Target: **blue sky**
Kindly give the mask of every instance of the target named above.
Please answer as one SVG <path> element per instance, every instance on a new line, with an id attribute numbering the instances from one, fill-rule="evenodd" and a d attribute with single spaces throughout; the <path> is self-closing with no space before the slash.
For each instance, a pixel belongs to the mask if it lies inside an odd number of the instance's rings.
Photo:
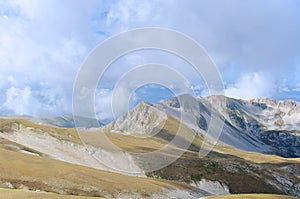
<path id="1" fill-rule="evenodd" d="M 182 0 L 172 1 L 136 1 L 132 0 L 122 1 L 113 1 L 79 0 L 75 2 L 71 0 L 0 0 L 0 110 L 2 114 L 14 115 L 25 114 L 37 116 L 72 114 L 72 92 L 73 84 L 80 66 L 88 55 L 90 51 L 105 39 L 121 32 L 135 28 L 150 27 L 157 27 L 170 28 L 183 33 L 191 37 L 204 47 L 219 69 L 224 82 L 226 95 L 237 98 L 246 99 L 261 97 L 272 97 L 278 99 L 289 99 L 300 100 L 300 2 L 296 0 L 275 0 L 271 1 L 251 0 L 242 1 L 238 0 L 224 1 L 213 0 L 201 1 L 186 1 Z M 136 65 L 154 61 L 170 65 L 185 74 L 198 94 L 207 94 L 203 80 L 196 78 L 189 65 L 163 52 L 149 52 L 145 51 L 134 53 L 122 58 L 113 64 L 100 84 L 96 94 L 96 107 L 98 115 L 101 119 L 111 118 L 110 107 L 110 100 L 114 83 L 122 73 Z M 170 96 L 169 90 L 150 87 L 142 88 L 133 94 L 135 100 L 155 101 Z"/>

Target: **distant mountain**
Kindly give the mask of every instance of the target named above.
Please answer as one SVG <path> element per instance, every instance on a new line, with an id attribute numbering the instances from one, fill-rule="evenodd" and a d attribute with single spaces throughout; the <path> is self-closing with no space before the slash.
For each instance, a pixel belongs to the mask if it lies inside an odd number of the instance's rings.
<path id="1" fill-rule="evenodd" d="M 165 100 L 153 105 L 144 102 L 140 104 L 123 116 L 119 118 L 105 127 L 107 129 L 128 134 L 136 134 L 137 132 L 147 134 L 153 134 L 152 130 L 162 125 L 165 119 L 169 116 L 174 117 L 192 129 L 201 134 L 207 131 L 210 121 L 210 116 L 213 115 L 216 121 L 220 122 L 224 119 L 224 125 L 223 130 L 219 138 L 219 141 L 239 149 L 247 151 L 278 155 L 284 157 L 300 157 L 300 103 L 290 100 L 282 101 L 278 101 L 271 99 L 256 99 L 247 101 L 234 99 L 223 96 L 215 96 L 200 98 L 189 95 L 182 95 L 177 97 Z"/>
<path id="2" fill-rule="evenodd" d="M 30 121 L 37 124 L 45 125 L 49 125 L 54 127 L 67 128 L 76 128 L 74 127 L 81 128 L 87 128 L 85 129 L 92 128 L 98 128 L 103 126 L 104 124 L 100 122 L 100 121 L 93 118 L 82 117 L 78 116 L 75 117 L 76 123 L 76 125 L 73 116 L 67 116 L 47 117 L 43 117 L 39 118 L 28 116 L 21 116 L 20 118 Z"/>
<path id="3" fill-rule="evenodd" d="M 300 197 L 300 158 L 286 158 L 258 153 L 248 152 L 220 143 L 213 148 L 206 157 L 200 158 L 197 153 L 202 145 L 204 132 L 209 124 L 205 117 L 215 111 L 207 102 L 199 103 L 201 99 L 188 96 L 180 96 L 182 101 L 181 108 L 188 117 L 182 122 L 175 118 L 178 105 L 172 103 L 175 109 L 169 107 L 168 102 L 164 102 L 154 105 L 147 103 L 142 103 L 114 122 L 104 127 L 105 131 L 76 131 L 75 129 L 57 128 L 32 123 L 23 119 L 11 118 L 0 118 L 0 187 L 17 189 L 22 188 L 72 195 L 98 196 L 112 198 L 200 198 L 210 195 L 216 195 L 250 193 L 259 193 L 282 194 Z M 239 147 L 243 143 L 250 147 L 256 143 L 259 146 L 272 146 L 262 143 L 258 144 L 260 140 L 236 129 L 226 120 L 226 132 L 230 128 L 235 129 L 226 133 L 227 138 L 240 139 Z M 177 134 L 177 127 L 182 127 L 179 142 L 170 142 Z M 196 127 L 183 124 L 190 122 L 197 118 L 199 131 L 195 131 Z M 192 137 L 189 148 L 185 148 L 181 144 L 187 141 Z M 120 148 L 120 151 L 109 145 L 105 137 L 112 143 Z M 160 109 L 163 103 L 168 112 L 172 112 L 173 116 Z M 174 160 L 167 165 L 162 166 L 161 163 L 169 159 Z M 170 146 L 168 151 L 162 150 L 165 146 Z M 152 166 L 158 169 L 149 170 Z M 217 117 L 223 117 L 219 113 Z"/>
<path id="4" fill-rule="evenodd" d="M 289 100 L 278 101 L 274 99 L 266 98 L 259 98 L 246 101 L 247 100 L 238 100 L 231 98 L 226 98 L 225 101 L 226 103 L 220 104 L 221 96 L 211 96 L 213 97 L 203 98 L 208 101 L 211 100 L 211 105 L 221 113 L 228 121 L 235 122 L 239 117 L 243 123 L 235 124 L 245 130 L 250 130 L 251 126 L 247 125 L 254 121 L 258 123 L 262 129 L 269 130 L 300 130 L 300 103 L 295 101 Z M 218 104 L 220 106 L 215 106 Z"/>

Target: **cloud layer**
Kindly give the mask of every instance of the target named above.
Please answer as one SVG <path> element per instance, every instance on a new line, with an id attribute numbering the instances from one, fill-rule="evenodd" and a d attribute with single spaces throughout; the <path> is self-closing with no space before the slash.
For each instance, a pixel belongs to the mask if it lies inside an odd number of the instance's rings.
<path id="1" fill-rule="evenodd" d="M 204 1 L 167 1 L 137 1 L 133 0 L 123 1 L 88 1 L 80 0 L 75 3 L 70 0 L 34 0 L 30 1 L 22 0 L 0 1 L 0 113 L 5 114 L 28 114 L 37 116 L 71 114 L 72 94 L 73 84 L 80 66 L 91 50 L 98 44 L 110 36 L 129 29 L 152 26 L 170 28 L 177 30 L 193 38 L 205 48 L 219 68 L 224 81 L 226 94 L 232 97 L 247 99 L 257 97 L 291 98 L 299 100 L 300 91 L 299 87 L 300 77 L 300 2 L 296 0 L 286 0 L 262 1 L 258 0 L 246 1 L 233 0 L 227 1 L 208 0 Z M 123 73 L 137 65 L 151 62 L 166 63 L 183 74 L 190 80 L 193 87 L 199 89 L 198 93 L 205 91 L 205 85 L 191 69 L 189 65 L 174 57 L 161 52 L 137 53 L 122 59 L 109 70 L 96 95 L 97 100 L 95 105 L 100 115 L 104 118 L 111 117 L 107 105 L 111 96 L 113 85 Z"/>

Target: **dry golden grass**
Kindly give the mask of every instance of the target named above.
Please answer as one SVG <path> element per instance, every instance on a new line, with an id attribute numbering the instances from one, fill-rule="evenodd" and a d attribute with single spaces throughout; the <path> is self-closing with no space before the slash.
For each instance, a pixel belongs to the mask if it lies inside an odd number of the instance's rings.
<path id="1" fill-rule="evenodd" d="M 136 192 L 141 194 L 145 193 L 160 192 L 164 189 L 190 189 L 190 186 L 180 183 L 154 179 L 133 177 L 103 171 L 59 161 L 44 157 L 38 157 L 17 152 L 9 148 L 4 144 L 18 145 L 21 149 L 24 146 L 2 139 L 0 143 L 0 182 L 11 182 L 16 188 L 24 185 L 32 189 L 38 189 L 53 192 L 94 196 L 106 196 L 111 194 L 116 194 L 120 192 Z M 63 129 L 34 124 L 25 120 L 17 119 L 0 119 L 0 132 L 9 132 L 16 128 L 32 128 L 32 131 L 38 133 L 46 133 L 61 140 L 70 141 L 78 144 L 82 144 L 80 138 L 83 138 L 84 141 L 95 146 L 100 146 L 105 149 L 107 142 L 103 140 L 103 136 L 107 136 L 109 140 L 118 146 L 128 151 L 135 152 L 146 152 L 159 149 L 164 146 L 167 142 L 157 137 L 147 138 L 139 138 L 132 136 L 124 135 L 116 133 L 107 133 L 84 131 L 77 132 L 75 129 Z"/>
<path id="2" fill-rule="evenodd" d="M 96 132 L 80 131 L 79 134 L 82 139 L 84 143 L 98 147 L 109 149 L 112 149 L 109 144 L 110 142 L 123 150 L 134 153 L 145 153 L 161 149 L 167 145 L 170 147 L 180 151 L 185 150 L 174 146 L 170 145 L 170 142 L 176 134 L 179 128 L 181 128 L 177 135 L 184 140 L 190 140 L 198 143 L 202 143 L 198 137 L 193 140 L 194 136 L 194 132 L 190 129 L 184 125 L 180 125 L 176 119 L 169 117 L 166 121 L 162 131 L 158 133 L 154 136 L 145 138 L 139 137 L 132 135 L 124 135 L 119 133 L 109 132 Z M 107 140 L 103 139 L 105 136 Z"/>
<path id="3" fill-rule="evenodd" d="M 75 129 L 71 129 L 57 128 L 49 126 L 35 124 L 25 120 L 16 118 L 11 119 L 0 119 L 0 131 L 8 131 L 14 123 L 21 124 L 25 127 L 31 127 L 39 131 L 36 132 L 46 132 L 55 137 L 62 140 L 73 142 L 78 144 L 82 144 L 82 140 L 86 143 L 94 146 L 103 148 L 112 149 L 103 138 L 103 136 L 106 136 L 108 140 L 117 146 L 127 151 L 135 153 L 139 153 L 148 152 L 160 149 L 169 142 L 158 136 L 146 138 L 140 138 L 129 135 L 123 135 L 118 133 L 108 132 L 102 133 L 104 132 L 80 131 L 79 132 Z M 214 151 L 225 154 L 227 154 L 243 158 L 243 159 L 257 163 L 281 163 L 285 162 L 296 163 L 300 163 L 300 158 L 284 158 L 274 155 L 268 155 L 252 152 L 243 151 L 229 146 L 215 146 Z M 168 117 L 163 128 L 168 135 L 174 136 L 180 127 L 180 123 L 175 119 L 171 117 Z M 183 124 L 180 131 L 179 136 L 185 139 L 189 139 L 193 136 L 194 132 Z M 193 141 L 193 144 L 198 147 L 201 147 L 202 141 L 202 137 L 196 136 Z"/>
<path id="4" fill-rule="evenodd" d="M 235 195 L 229 195 L 217 196 L 213 196 L 205 197 L 205 199 L 296 199 L 295 197 L 283 195 L 279 195 L 265 194 L 237 194 Z"/>
<path id="5" fill-rule="evenodd" d="M 292 163 L 300 163 L 300 158 L 284 158 L 279 156 L 273 155 L 269 155 L 252 152 L 249 152 L 237 149 L 230 146 L 216 146 L 214 149 L 214 151 L 221 153 L 233 155 L 244 159 L 250 161 L 257 163 L 272 163 L 274 164 L 287 162 Z"/>
<path id="6" fill-rule="evenodd" d="M 110 193 L 118 193 L 123 191 L 143 193 L 159 192 L 164 188 L 172 188 L 189 189 L 189 186 L 179 183 L 167 181 L 143 178 L 131 177 L 81 166 L 66 163 L 44 157 L 36 157 L 2 149 L 0 142 L 0 180 L 10 182 L 17 187 L 22 184 L 26 184 L 29 188 L 57 192 L 94 196 L 106 196 Z M 104 135 L 113 143 L 127 151 L 136 153 L 147 152 L 160 149 L 172 139 L 177 131 L 179 126 L 178 120 L 172 118 L 168 118 L 163 129 L 163 133 L 154 137 L 146 138 L 139 138 L 132 136 L 109 132 L 102 132 L 80 131 L 79 135 L 75 129 L 63 129 L 40 125 L 37 125 L 27 121 L 18 119 L 0 119 L 0 131 L 9 131 L 14 124 L 20 124 L 24 127 L 32 127 L 36 133 L 41 133 L 46 132 L 52 136 L 62 140 L 73 142 L 78 144 L 82 144 L 80 137 L 86 143 L 103 148 L 110 147 L 103 138 Z M 295 162 L 300 163 L 299 159 L 287 159 L 276 156 L 242 151 L 229 146 L 216 146 L 214 150 L 219 153 L 229 154 L 250 161 L 257 163 L 272 163 Z M 179 136 L 184 139 L 187 137 L 190 139 L 194 132 L 190 129 L 183 125 L 182 130 Z M 253 198 L 262 198 L 269 199 L 267 195 L 238 195 L 231 197 L 236 198 L 246 197 Z M 198 136 L 193 141 L 194 146 L 200 147 L 202 143 L 202 138 Z M 187 151 L 182 158 L 183 159 L 191 155 L 193 158 L 197 157 L 197 152 Z M 282 199 L 291 197 L 280 196 Z M 213 158 L 219 159 L 219 156 Z M 221 196 L 225 198 L 230 196 Z M 173 172 L 178 172 L 178 169 Z M 277 198 L 273 196 L 270 198 Z"/>
<path id="7" fill-rule="evenodd" d="M 77 129 L 61 128 L 57 128 L 49 126 L 35 124 L 26 120 L 21 119 L 17 118 L 0 118 L 0 132 L 7 132 L 11 131 L 11 127 L 15 125 L 15 124 L 19 127 L 17 128 L 24 127 L 29 127 L 31 128 L 38 133 L 40 133 L 47 132 L 48 134 L 61 140 L 70 141 L 79 144 L 81 144 L 78 134 L 76 130 Z"/>
<path id="8" fill-rule="evenodd" d="M 170 189 L 174 188 L 185 189 L 191 188 L 189 186 L 180 183 L 162 180 L 134 177 L 103 171 L 59 161 L 48 158 L 29 155 L 2 149 L 0 149 L 0 180 L 3 182 L 10 182 L 16 187 L 23 185 L 35 190 L 37 189 L 46 191 L 70 194 L 75 194 L 91 196 L 104 196 L 125 191 L 139 193 L 144 193 L 161 192 L 163 188 Z"/>
<path id="9" fill-rule="evenodd" d="M 107 141 L 108 140 L 112 143 L 118 147 L 127 151 L 136 153 L 147 152 L 157 150 L 161 148 L 169 142 L 157 137 L 141 138 L 129 135 L 125 135 L 118 133 L 108 132 L 82 131 L 83 130 L 77 131 L 76 129 L 58 128 L 53 127 L 49 126 L 35 124 L 31 122 L 22 119 L 14 118 L 11 119 L 0 119 L 0 132 L 7 132 L 11 131 L 12 127 L 16 124 L 25 128 L 28 127 L 33 129 L 37 133 L 44 133 L 46 132 L 50 135 L 61 140 L 68 141 L 78 144 L 89 144 L 96 147 L 100 147 L 106 149 L 112 149 L 112 148 Z M 171 119 L 166 122 L 167 126 L 166 131 L 173 133 L 177 127 L 175 121 Z M 102 138 L 105 136 L 107 140 Z"/>
<path id="10" fill-rule="evenodd" d="M 95 197 L 80 196 L 68 195 L 63 195 L 45 192 L 38 192 L 22 190 L 8 189 L 0 189 L 0 198 L 3 199 L 45 199 L 95 199 Z M 101 199 L 98 197 L 97 197 L 97 198 Z"/>
<path id="11" fill-rule="evenodd" d="M 279 156 L 273 155 L 269 155 L 253 152 L 249 152 L 238 149 L 235 148 L 227 145 L 222 146 L 220 145 L 216 145 L 213 149 L 213 151 L 225 154 L 236 156 L 255 163 L 272 163 L 274 164 L 287 162 L 292 163 L 300 163 L 300 158 L 284 158 Z M 165 124 L 164 129 L 169 133 L 175 135 L 174 132 L 176 132 L 180 126 L 179 121 L 171 117 L 168 117 L 168 119 Z M 193 136 L 194 132 L 189 128 L 184 125 L 182 125 L 181 137 L 185 138 L 189 136 Z M 202 144 L 203 138 L 199 136 L 195 136 L 193 140 L 192 144 L 198 147 L 203 147 Z"/>
<path id="12" fill-rule="evenodd" d="M 111 133 L 91 132 L 87 132 L 81 131 L 80 135 L 84 143 L 97 147 L 105 148 L 107 149 L 111 149 L 110 145 L 107 143 L 111 143 L 116 146 L 123 150 L 130 152 L 137 153 L 142 153 L 156 150 L 161 148 L 167 143 L 162 140 L 155 138 L 156 137 L 150 138 L 140 138 L 129 135 L 125 135 L 117 133 Z M 104 135 L 108 139 L 106 140 L 104 139 Z"/>

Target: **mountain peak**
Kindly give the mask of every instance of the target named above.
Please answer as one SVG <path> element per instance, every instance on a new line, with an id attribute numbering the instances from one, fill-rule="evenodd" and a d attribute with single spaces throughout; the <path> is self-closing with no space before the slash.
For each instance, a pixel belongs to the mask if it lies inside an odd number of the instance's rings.
<path id="1" fill-rule="evenodd" d="M 109 124 L 105 127 L 113 131 L 122 133 L 126 134 L 147 135 L 154 133 L 154 129 L 159 129 L 160 126 L 164 124 L 164 123 L 167 118 L 167 114 L 153 106 L 149 103 L 142 101 L 135 107 L 127 113 L 116 120 Z"/>
<path id="2" fill-rule="evenodd" d="M 139 102 L 136 106 L 136 107 L 140 107 L 140 108 L 144 107 L 148 107 L 153 105 L 152 104 L 144 101 Z"/>

